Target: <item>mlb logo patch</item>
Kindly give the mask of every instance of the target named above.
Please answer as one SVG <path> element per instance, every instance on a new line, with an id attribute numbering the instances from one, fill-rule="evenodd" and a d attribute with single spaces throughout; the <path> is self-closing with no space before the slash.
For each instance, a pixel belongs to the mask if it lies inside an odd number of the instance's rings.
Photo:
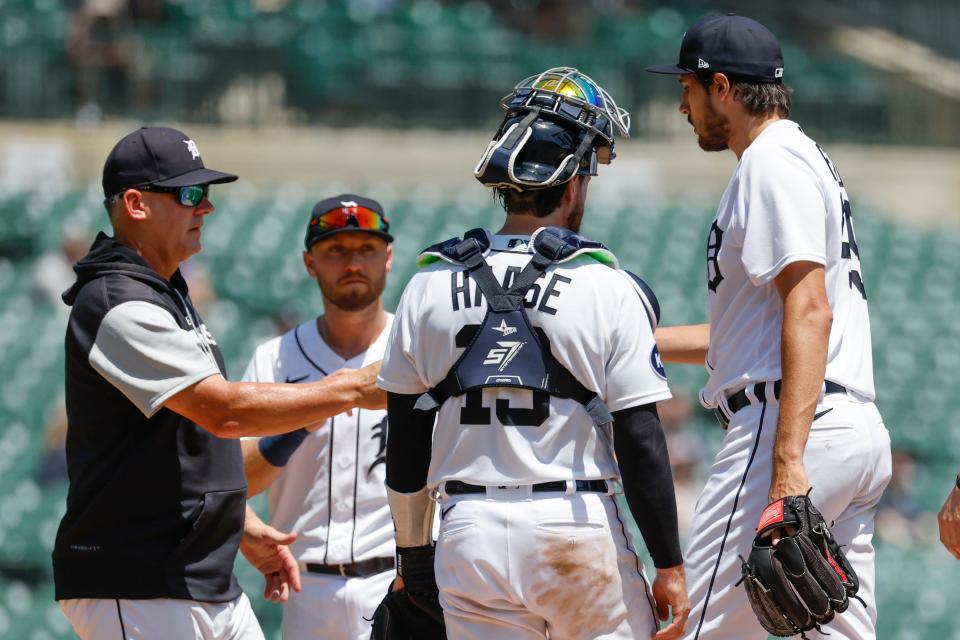
<path id="1" fill-rule="evenodd" d="M 782 78 L 784 69 L 782 68 L 776 68 L 775 71 L 775 78 Z"/>

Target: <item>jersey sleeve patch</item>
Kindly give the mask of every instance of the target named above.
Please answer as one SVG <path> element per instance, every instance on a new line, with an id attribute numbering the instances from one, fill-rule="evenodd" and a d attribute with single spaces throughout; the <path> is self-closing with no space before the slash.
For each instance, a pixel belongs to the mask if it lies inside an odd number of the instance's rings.
<path id="1" fill-rule="evenodd" d="M 666 372 L 657 346 L 655 344 L 652 348 L 650 356 L 650 363 L 653 370 L 656 375 L 663 380 L 667 380 Z"/>

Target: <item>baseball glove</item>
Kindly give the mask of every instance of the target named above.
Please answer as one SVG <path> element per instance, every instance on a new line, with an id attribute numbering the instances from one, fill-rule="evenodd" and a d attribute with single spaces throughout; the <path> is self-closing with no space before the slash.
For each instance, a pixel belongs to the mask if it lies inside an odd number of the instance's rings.
<path id="1" fill-rule="evenodd" d="M 778 637 L 801 635 L 831 621 L 836 613 L 841 613 L 847 609 L 850 598 L 856 598 L 859 580 L 834 538 L 822 516 L 807 496 L 788 496 L 767 506 L 761 517 L 749 559 L 742 563 L 742 579 L 752 608 L 762 626 L 771 634 Z M 771 530 L 784 527 L 783 535 L 774 547 L 771 538 Z"/>
<path id="2" fill-rule="evenodd" d="M 434 570 L 434 546 L 429 545 L 422 547 L 398 548 L 398 572 L 404 583 L 402 590 L 389 592 L 374 612 L 371 640 L 446 640 L 446 636 L 442 610 L 439 602 Z"/>

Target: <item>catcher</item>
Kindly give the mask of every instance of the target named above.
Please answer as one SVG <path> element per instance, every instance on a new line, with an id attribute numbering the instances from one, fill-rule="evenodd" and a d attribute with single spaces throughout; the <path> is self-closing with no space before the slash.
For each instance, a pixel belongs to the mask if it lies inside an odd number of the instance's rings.
<path id="1" fill-rule="evenodd" d="M 629 119 L 605 90 L 574 68 L 555 68 L 521 82 L 502 102 L 507 114 L 474 172 L 482 184 L 495 189 L 508 214 L 498 233 L 477 229 L 426 250 L 401 299 L 378 383 L 388 392 L 387 484 L 405 596 L 390 596 L 380 611 L 381 620 L 393 621 L 397 603 L 412 602 L 418 620 L 439 619 L 439 601 L 450 638 L 496 640 L 679 638 L 689 610 L 678 538 L 675 499 L 665 441 L 655 402 L 671 397 L 652 333 L 660 314 L 655 298 L 643 281 L 617 268 L 616 258 L 602 245 L 577 236 L 592 175 L 613 157 L 613 130 L 626 135 Z M 658 571 L 651 590 L 627 534 L 617 499 L 621 486 Z M 435 495 L 440 503 L 441 522 L 435 558 L 429 535 Z M 406 635 L 373 636 L 423 639 L 440 636 L 406 630 Z"/>

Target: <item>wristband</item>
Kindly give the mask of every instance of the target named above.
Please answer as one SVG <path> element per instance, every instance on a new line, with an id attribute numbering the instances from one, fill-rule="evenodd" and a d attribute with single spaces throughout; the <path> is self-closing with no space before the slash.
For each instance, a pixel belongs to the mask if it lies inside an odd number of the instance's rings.
<path id="1" fill-rule="evenodd" d="M 262 437 L 258 443 L 258 449 L 261 455 L 271 464 L 276 467 L 282 467 L 286 465 L 290 458 L 303 441 L 310 433 L 306 429 L 302 428 L 292 432 L 275 436 Z"/>

